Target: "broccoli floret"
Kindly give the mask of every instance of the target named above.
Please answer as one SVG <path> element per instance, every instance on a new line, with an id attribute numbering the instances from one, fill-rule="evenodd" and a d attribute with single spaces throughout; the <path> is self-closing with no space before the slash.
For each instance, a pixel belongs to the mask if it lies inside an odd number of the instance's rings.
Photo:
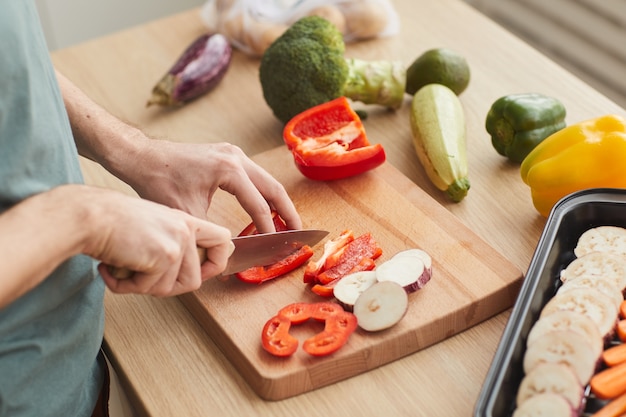
<path id="1" fill-rule="evenodd" d="M 344 56 L 345 48 L 343 37 L 336 27 L 326 19 L 316 16 L 307 16 L 297 21 L 269 46 L 261 58 L 260 69 L 260 80 L 265 100 L 277 118 L 285 123 L 301 112 L 314 106 L 342 96 L 368 104 L 377 104 L 392 108 L 399 108 L 403 102 L 406 80 L 406 69 L 400 61 L 367 61 L 356 59 L 348 59 Z"/>

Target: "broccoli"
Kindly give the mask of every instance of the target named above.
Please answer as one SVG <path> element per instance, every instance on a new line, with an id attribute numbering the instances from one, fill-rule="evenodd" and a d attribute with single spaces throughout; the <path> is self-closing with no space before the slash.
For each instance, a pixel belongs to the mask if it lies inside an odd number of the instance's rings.
<path id="1" fill-rule="evenodd" d="M 368 61 L 344 58 L 345 46 L 343 37 L 336 27 L 326 19 L 316 16 L 307 16 L 297 21 L 267 48 L 261 59 L 259 75 L 265 101 L 278 119 L 285 123 L 301 112 L 317 105 L 342 96 L 368 104 L 377 104 L 392 108 L 399 108 L 403 101 L 406 82 L 406 68 L 398 61 Z"/>

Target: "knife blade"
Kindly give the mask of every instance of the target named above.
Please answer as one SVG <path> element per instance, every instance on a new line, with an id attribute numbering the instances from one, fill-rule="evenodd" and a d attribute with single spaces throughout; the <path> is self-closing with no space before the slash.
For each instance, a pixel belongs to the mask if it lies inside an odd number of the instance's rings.
<path id="1" fill-rule="evenodd" d="M 262 266 L 269 265 L 278 261 L 305 245 L 313 246 L 324 238 L 330 232 L 316 229 L 299 229 L 270 233 L 233 237 L 232 241 L 235 248 L 228 261 L 226 269 L 220 274 L 224 276 L 239 272 L 254 266 Z M 108 266 L 109 273 L 116 279 L 126 279 L 132 277 L 133 271 L 123 268 Z M 201 261 L 206 260 L 206 250 L 198 248 Z"/>

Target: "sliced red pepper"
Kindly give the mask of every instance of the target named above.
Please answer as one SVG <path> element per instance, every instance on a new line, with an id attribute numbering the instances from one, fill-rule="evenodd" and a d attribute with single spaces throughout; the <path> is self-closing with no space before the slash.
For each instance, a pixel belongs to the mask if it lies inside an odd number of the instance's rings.
<path id="1" fill-rule="evenodd" d="M 283 259 L 269 266 L 255 266 L 235 274 L 238 279 L 245 282 L 259 284 L 286 274 L 292 271 L 302 265 L 313 256 L 314 252 L 310 246 L 304 245 Z M 287 230 L 286 222 L 275 213 L 273 213 L 273 220 L 276 231 L 283 231 Z M 254 223 L 250 223 L 247 227 L 243 229 L 239 236 L 246 236 L 259 233 Z"/>
<path id="2" fill-rule="evenodd" d="M 304 351 L 314 356 L 322 356 L 327 355 L 336 351 L 346 343 L 350 335 L 356 330 L 358 323 L 356 316 L 354 314 L 343 311 L 329 315 L 325 319 L 325 327 L 323 331 L 305 341 L 302 346 Z"/>
<path id="3" fill-rule="evenodd" d="M 268 266 L 256 266 L 237 273 L 236 276 L 242 281 L 250 283 L 257 283 L 259 284 L 286 274 L 292 271 L 302 265 L 313 256 L 314 252 L 310 246 L 304 245 L 285 258 L 275 263 Z"/>
<path id="4" fill-rule="evenodd" d="M 323 297 L 329 298 L 333 296 L 334 288 L 337 283 L 346 275 L 357 272 L 362 271 L 367 271 L 372 270 L 376 267 L 374 260 L 370 258 L 363 258 L 355 267 L 346 274 L 337 278 L 326 284 L 315 284 L 311 289 L 314 293 Z"/>
<path id="5" fill-rule="evenodd" d="M 297 303 L 291 304 L 281 309 L 276 316 L 267 321 L 263 328 L 261 340 L 263 348 L 273 355 L 283 357 L 290 356 L 297 350 L 298 340 L 289 334 L 291 325 L 302 323 L 310 319 L 325 322 L 323 331 L 306 340 L 303 345 L 303 349 L 312 356 L 323 356 L 334 352 L 343 346 L 357 327 L 357 320 L 354 314 L 344 311 L 339 304 L 329 302 L 311 303 Z"/>
<path id="6" fill-rule="evenodd" d="M 372 259 L 376 259 L 382 252 L 370 234 L 366 233 L 356 238 L 345 246 L 340 255 L 332 267 L 326 269 L 317 276 L 317 280 L 322 284 L 327 284 L 336 279 L 343 277 L 349 273 L 366 258 Z"/>
<path id="7" fill-rule="evenodd" d="M 277 315 L 285 317 L 289 319 L 292 324 L 298 324 L 303 322 L 311 318 L 312 314 L 312 309 L 310 303 L 299 302 L 288 305 L 284 307 L 279 311 Z"/>
<path id="8" fill-rule="evenodd" d="M 276 315 L 266 322 L 262 331 L 262 344 L 264 349 L 273 355 L 282 357 L 291 356 L 297 349 L 299 341 L 288 333 L 292 323 L 287 317 L 278 315 Z"/>
<path id="9" fill-rule="evenodd" d="M 304 282 L 312 285 L 311 290 L 317 295 L 328 298 L 332 297 L 336 283 L 342 278 L 348 274 L 360 271 L 373 270 L 376 266 L 374 261 L 382 254 L 382 250 L 377 244 L 369 232 L 355 238 L 351 230 L 345 230 L 340 236 L 325 243 L 323 255 L 317 261 L 309 261 L 305 269 Z"/>
<path id="10" fill-rule="evenodd" d="M 330 302 L 319 302 L 317 303 L 311 304 L 311 318 L 318 321 L 325 321 L 332 317 L 336 316 L 345 312 L 345 311 L 338 303 Z"/>
<path id="11" fill-rule="evenodd" d="M 276 212 L 272 212 L 272 217 L 275 229 L 277 232 L 282 231 L 287 231 L 288 229 L 284 221 Z M 239 234 L 238 236 L 247 236 L 259 233 L 256 227 L 256 225 L 252 222 L 244 228 Z"/>
<path id="12" fill-rule="evenodd" d="M 297 115 L 286 124 L 283 133 L 284 142 L 292 152 L 295 164 L 302 174 L 311 179 L 324 181 L 344 178 L 360 174 L 381 165 L 387 158 L 381 144 L 369 144 L 362 122 L 345 97 L 340 97 L 333 100 L 311 108 Z"/>
<path id="13" fill-rule="evenodd" d="M 304 277 L 304 283 L 312 283 L 316 282 L 317 277 L 324 267 L 328 258 L 332 256 L 348 243 L 355 239 L 352 230 L 345 230 L 337 237 L 324 243 L 323 255 L 316 261 L 310 261 L 305 268 Z"/>

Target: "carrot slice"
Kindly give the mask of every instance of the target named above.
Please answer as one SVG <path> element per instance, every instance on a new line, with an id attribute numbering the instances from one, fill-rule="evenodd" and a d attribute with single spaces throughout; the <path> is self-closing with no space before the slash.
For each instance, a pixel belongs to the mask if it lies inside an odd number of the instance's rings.
<path id="1" fill-rule="evenodd" d="M 614 366 L 606 369 L 596 374 L 591 378 L 590 383 L 591 390 L 598 398 L 605 399 L 612 399 L 626 393 L 626 362 Z"/>
<path id="2" fill-rule="evenodd" d="M 623 415 L 626 411 L 626 394 L 623 394 L 608 403 L 603 407 L 592 415 L 591 417 L 618 417 Z"/>
<path id="3" fill-rule="evenodd" d="M 622 363 L 626 361 L 626 343 L 624 344 L 620 344 L 609 348 L 604 350 L 602 354 L 602 358 L 604 362 L 607 366 L 612 367 Z"/>

